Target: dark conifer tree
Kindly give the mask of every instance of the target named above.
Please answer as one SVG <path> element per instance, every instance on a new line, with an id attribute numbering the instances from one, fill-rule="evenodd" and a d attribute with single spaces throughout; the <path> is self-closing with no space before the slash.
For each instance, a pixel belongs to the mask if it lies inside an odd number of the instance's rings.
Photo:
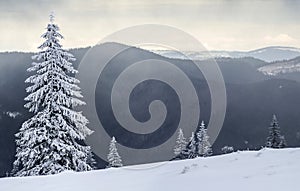
<path id="1" fill-rule="evenodd" d="M 282 148 L 286 147 L 286 142 L 284 136 L 281 135 L 280 128 L 277 120 L 276 115 L 273 115 L 273 120 L 272 118 L 271 126 L 269 128 L 269 136 L 267 138 L 266 143 L 266 147 L 273 148 Z"/>

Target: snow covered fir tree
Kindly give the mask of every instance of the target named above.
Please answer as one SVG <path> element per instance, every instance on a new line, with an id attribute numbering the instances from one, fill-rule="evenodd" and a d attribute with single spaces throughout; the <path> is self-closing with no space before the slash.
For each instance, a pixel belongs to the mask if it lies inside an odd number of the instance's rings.
<path id="1" fill-rule="evenodd" d="M 209 137 L 207 133 L 207 130 L 203 121 L 202 121 L 200 126 L 197 129 L 195 133 L 192 133 L 192 135 L 189 140 L 188 144 L 186 146 L 175 158 L 176 159 L 189 159 L 199 157 L 204 157 L 211 156 L 212 154 L 212 150 L 211 145 L 209 141 Z"/>
<path id="2" fill-rule="evenodd" d="M 273 148 L 283 148 L 287 146 L 284 136 L 281 135 L 280 129 L 276 115 L 273 115 L 273 120 L 272 118 L 271 126 L 269 128 L 269 136 L 267 138 L 266 143 L 266 147 Z"/>
<path id="3" fill-rule="evenodd" d="M 192 132 L 192 134 L 190 138 L 189 139 L 189 140 L 186 145 L 181 151 L 180 153 L 173 158 L 173 160 L 180 160 L 193 158 L 197 157 L 195 156 L 195 152 L 193 152 L 195 149 L 195 143 L 194 132 Z"/>
<path id="4" fill-rule="evenodd" d="M 174 152 L 175 156 L 179 155 L 185 148 L 187 144 L 186 140 L 184 136 L 184 134 L 181 128 L 180 128 L 178 132 L 178 136 L 176 142 L 176 144 L 174 148 Z"/>
<path id="5" fill-rule="evenodd" d="M 204 121 L 202 121 L 199 129 L 197 133 L 196 132 L 196 136 L 198 140 L 196 143 L 196 154 L 197 152 L 198 156 L 203 157 L 211 156 L 212 154 L 212 150 L 211 145 L 209 141 L 209 137 L 207 133 L 207 130 L 205 126 Z"/>
<path id="6" fill-rule="evenodd" d="M 122 160 L 117 150 L 117 146 L 116 145 L 117 142 L 115 138 L 116 137 L 112 137 L 109 147 L 109 152 L 107 156 L 108 164 L 107 168 L 114 167 L 120 167 L 124 166 L 122 164 Z"/>
<path id="7" fill-rule="evenodd" d="M 79 81 L 71 76 L 78 72 L 73 67 L 71 62 L 75 60 L 74 56 L 63 49 L 59 41 L 64 38 L 59 32 L 59 27 L 54 22 L 54 17 L 52 13 L 50 16 L 50 22 L 47 26 L 46 31 L 41 37 L 46 40 L 38 47 L 41 51 L 31 58 L 38 62 L 33 62 L 31 67 L 27 71 L 35 73 L 24 81 L 31 84 L 26 90 L 29 94 L 25 99 L 26 103 L 25 106 L 29 111 L 33 113 L 32 117 L 23 123 L 19 131 L 16 135 L 16 158 L 12 173 L 15 176 L 21 176 L 44 175 L 55 174 L 66 170 L 81 171 L 92 170 L 91 164 L 93 160 L 90 146 L 79 145 L 79 141 L 83 139 L 92 132 L 87 126 L 88 120 L 83 116 L 81 112 L 75 111 L 74 107 L 85 104 L 80 99 L 82 96 L 78 85 Z"/>

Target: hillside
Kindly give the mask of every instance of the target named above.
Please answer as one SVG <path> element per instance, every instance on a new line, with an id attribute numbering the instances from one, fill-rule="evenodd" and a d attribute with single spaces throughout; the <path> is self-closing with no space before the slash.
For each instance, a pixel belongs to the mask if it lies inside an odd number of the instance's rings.
<path id="1" fill-rule="evenodd" d="M 265 149 L 258 151 L 246 151 L 217 156 L 206 158 L 200 158 L 182 161 L 166 162 L 124 167 L 119 169 L 109 169 L 78 173 L 72 172 L 65 172 L 57 175 L 34 177 L 12 178 L 0 178 L 0 190 L 19 191 L 19 190 L 26 191 L 70 191 L 80 191 L 84 190 L 93 191 L 105 190 L 116 191 L 151 191 L 156 190 L 160 191 L 187 190 L 210 190 L 215 191 L 219 190 L 244 191 L 265 190 L 265 189 L 274 191 L 293 190 L 298 186 L 298 179 L 300 175 L 300 167 L 299 163 L 300 157 L 300 148 L 280 149 L 282 150 Z"/>
<path id="2" fill-rule="evenodd" d="M 296 57 L 296 58 L 290 60 L 278 61 L 258 68 L 259 71 L 267 75 L 274 76 L 279 75 L 283 75 L 287 73 L 299 72 L 300 70 L 300 57 Z"/>
<path id="3" fill-rule="evenodd" d="M 287 140 L 288 146 L 294 147 L 300 145 L 300 133 L 298 124 L 300 124 L 299 111 L 300 81 L 298 72 L 290 73 L 286 73 L 284 77 L 281 75 L 271 76 L 267 76 L 256 69 L 267 64 L 260 60 L 252 58 L 220 58 L 216 60 L 220 67 L 226 84 L 227 100 L 227 110 L 222 130 L 213 146 L 214 154 L 219 154 L 225 145 L 233 146 L 236 150 L 253 149 L 257 149 L 264 145 L 267 134 L 270 121 L 273 114 L 277 114 L 282 131 Z M 0 154 L 0 177 L 5 176 L 6 172 L 10 172 L 14 158 L 15 150 L 15 139 L 14 135 L 18 130 L 23 122 L 31 115 L 24 107 L 25 88 L 27 85 L 23 82 L 29 74 L 26 70 L 30 65 L 32 53 L 0 53 L 0 87 L 3 91 L 0 91 Z M 111 71 L 119 70 L 123 65 L 133 63 L 145 59 L 153 59 L 166 61 L 172 63 L 177 66 L 189 76 L 195 85 L 200 100 L 201 112 L 201 119 L 207 121 L 210 115 L 210 93 L 202 74 L 195 70 L 187 60 L 169 59 L 138 48 L 131 47 L 124 52 L 113 59 L 110 65 L 116 67 Z M 174 116 L 178 115 L 178 109 L 171 109 L 175 106 L 177 95 L 161 84 L 150 82 L 144 83 L 133 91 L 130 103 L 133 114 L 143 120 L 147 119 L 148 113 L 145 100 L 152 100 L 157 98 L 173 104 L 168 109 L 170 111 L 170 120 L 165 121 L 172 125 Z M 107 102 L 100 102 L 107 92 L 101 88 L 97 88 L 96 92 L 97 102 L 97 108 L 107 111 L 108 107 L 104 107 L 102 104 Z M 88 48 L 71 50 L 77 59 L 73 66 L 77 67 L 81 59 L 86 52 Z M 104 44 L 100 47 L 104 53 L 109 52 L 117 46 L 126 46 L 114 43 Z M 108 127 L 112 126 L 114 121 L 111 116 L 107 116 L 104 120 Z M 103 160 L 97 157 L 97 167 L 102 168 L 106 165 Z M 137 140 L 132 140 L 126 136 L 122 137 L 131 144 L 136 144 Z M 153 89 L 157 91 L 148 91 Z M 144 157 L 146 161 L 149 158 Z"/>

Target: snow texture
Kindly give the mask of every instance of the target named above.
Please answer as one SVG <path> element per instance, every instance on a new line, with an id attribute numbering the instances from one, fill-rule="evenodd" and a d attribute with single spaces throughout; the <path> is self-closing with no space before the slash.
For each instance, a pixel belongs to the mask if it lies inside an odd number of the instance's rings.
<path id="1" fill-rule="evenodd" d="M 283 191 L 298 190 L 300 173 L 300 148 L 289 148 L 287 149 L 263 149 L 259 151 L 245 151 L 232 153 L 224 155 L 160 163 L 152 166 L 156 166 L 156 168 L 148 168 L 148 165 L 141 165 L 84 172 L 73 172 L 69 171 L 56 175 L 32 177 L 18 177 L 0 178 L 0 191 L 41 191 L 80 191 L 84 190 L 93 191 L 105 190 L 116 191 L 152 191 L 156 190 L 161 191 L 191 190 L 195 189 L 216 191 L 220 190 L 241 191 L 258 191 L 267 189 L 274 191 Z"/>

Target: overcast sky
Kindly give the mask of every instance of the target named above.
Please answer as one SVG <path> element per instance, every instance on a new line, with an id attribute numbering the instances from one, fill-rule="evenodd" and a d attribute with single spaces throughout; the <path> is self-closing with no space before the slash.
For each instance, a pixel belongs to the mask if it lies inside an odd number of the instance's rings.
<path id="1" fill-rule="evenodd" d="M 10 51 L 14 50 L 27 51 L 37 51 L 36 47 L 43 41 L 40 38 L 49 19 L 48 15 L 54 9 L 56 17 L 55 21 L 61 27 L 61 32 L 65 38 L 62 43 L 65 48 L 79 47 L 83 47 L 95 44 L 107 35 L 123 28 L 139 24 L 164 24 L 176 27 L 194 36 L 207 48 L 211 50 L 249 50 L 272 45 L 295 46 L 300 48 L 300 1 L 294 0 L 199 0 L 117 0 L 115 1 L 109 0 L 24 0 L 20 1 L 14 0 L 0 0 L 0 51 Z"/>

